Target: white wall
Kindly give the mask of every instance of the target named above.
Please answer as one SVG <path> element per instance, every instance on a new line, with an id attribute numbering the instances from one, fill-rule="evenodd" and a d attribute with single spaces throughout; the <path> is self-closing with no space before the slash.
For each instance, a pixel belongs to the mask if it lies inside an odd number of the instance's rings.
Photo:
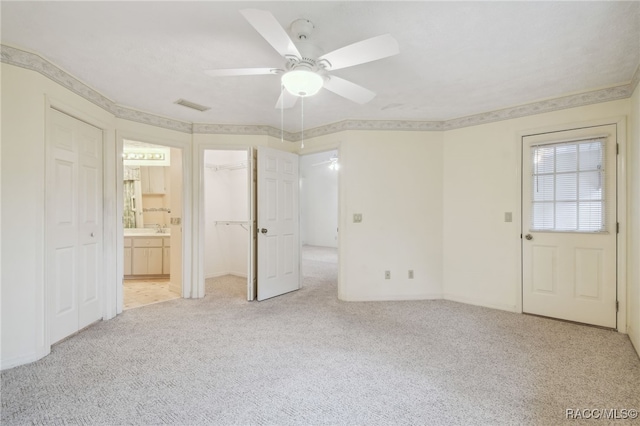
<path id="1" fill-rule="evenodd" d="M 391 300 L 433 298 L 442 297 L 442 135 L 438 132 L 353 131 L 336 134 L 305 141 L 305 152 L 315 152 L 329 146 L 338 147 L 341 166 L 339 170 L 340 188 L 339 201 L 340 205 L 339 296 L 342 300 L 354 301 L 365 300 Z M 353 213 L 362 213 L 363 223 L 352 223 Z M 385 281 L 384 270 L 391 270 L 391 279 Z M 408 279 L 408 269 L 413 269 L 415 278 Z"/>
<path id="2" fill-rule="evenodd" d="M 629 194 L 628 319 L 632 339 L 637 348 L 640 341 L 640 137 L 640 94 L 637 88 L 633 98 L 444 132 L 347 131 L 306 141 L 304 153 L 340 147 L 340 297 L 344 300 L 386 300 L 442 297 L 510 310 L 516 307 L 520 282 L 519 258 L 519 224 L 502 222 L 504 211 L 518 212 L 520 183 L 515 171 L 518 162 L 517 135 L 523 130 L 631 114 L 629 125 Z M 2 104 L 1 207 L 1 333 L 0 368 L 6 368 L 34 360 L 48 353 L 44 327 L 44 204 L 45 124 L 45 100 L 47 96 L 103 126 L 112 158 L 105 168 L 105 212 L 114 220 L 105 224 L 107 230 L 116 230 L 115 206 L 122 201 L 122 194 L 116 194 L 116 132 L 141 141 L 177 141 L 197 146 L 270 146 L 292 152 L 300 146 L 264 136 L 212 135 L 190 135 L 114 118 L 111 114 L 37 73 L 1 63 Z M 184 188 L 184 197 L 200 193 L 199 168 L 194 166 L 193 187 Z M 195 247 L 198 243 L 198 195 L 193 198 Z M 185 152 L 187 165 L 196 160 L 200 152 Z M 363 213 L 363 222 L 357 225 L 351 221 L 353 213 Z M 115 248 L 115 231 L 105 235 Z M 415 270 L 414 280 L 407 279 L 407 269 Z M 384 280 L 385 269 L 392 270 L 392 279 Z M 186 228 L 190 229 L 190 218 L 182 218 Z M 195 281 L 199 279 L 195 252 Z M 104 253 L 114 259 L 122 254 Z"/>
<path id="3" fill-rule="evenodd" d="M 628 251 L 628 273 L 627 277 L 628 283 L 628 332 L 637 352 L 640 354 L 640 85 L 638 85 L 631 99 L 630 116 L 630 130 L 628 160 L 628 187 L 629 201 L 628 208 L 629 212 Z"/>
<path id="4" fill-rule="evenodd" d="M 444 284 L 444 297 L 453 300 L 514 311 L 518 309 L 521 280 L 520 263 L 520 224 L 518 215 L 520 203 L 520 179 L 517 173 L 519 161 L 519 134 L 526 130 L 626 115 L 629 110 L 629 99 L 604 103 L 449 131 L 444 133 L 444 260 L 443 264 Z M 504 212 L 514 212 L 513 223 L 504 223 Z"/>
<path id="5" fill-rule="evenodd" d="M 338 171 L 330 169 L 327 161 L 332 157 L 337 156 L 337 150 L 300 156 L 300 174 L 301 182 L 300 207 L 301 215 L 300 220 L 301 238 L 302 244 L 327 247 L 337 247 L 338 239 Z"/>
<path id="6" fill-rule="evenodd" d="M 1 69 L 2 103 L 2 124 L 1 128 L 2 150 L 1 168 L 2 180 L 2 232 L 1 239 L 2 249 L 1 308 L 2 315 L 0 365 L 2 369 L 38 359 L 48 353 L 49 347 L 45 337 L 44 316 L 45 204 L 45 150 L 46 120 L 45 95 L 59 103 L 63 103 L 74 111 L 82 111 L 83 115 L 92 117 L 106 125 L 111 131 L 107 132 L 110 143 L 114 144 L 113 117 L 100 108 L 36 73 L 2 63 Z M 105 201 L 109 207 L 115 205 L 115 195 L 105 191 Z M 107 215 L 105 221 L 110 221 Z"/>
<path id="7" fill-rule="evenodd" d="M 118 231 L 122 237 L 122 221 L 116 214 L 118 207 L 122 205 L 122 192 L 116 187 L 121 178 L 121 159 L 118 155 L 117 133 L 129 135 L 134 139 L 150 142 L 161 141 L 177 141 L 181 143 L 191 140 L 191 135 L 115 118 L 108 112 L 36 72 L 1 63 L 2 104 L 1 147 L 2 151 L 0 172 L 2 188 L 1 279 L 0 283 L 1 307 L 0 368 L 4 369 L 36 360 L 47 354 L 49 350 L 45 327 L 45 203 L 45 162 L 47 102 L 104 130 L 105 157 L 104 178 L 104 232 L 105 256 L 104 318 L 109 319 L 117 313 L 116 300 L 122 297 L 120 285 L 122 277 L 117 274 L 118 268 L 122 271 L 122 243 L 117 241 Z"/>
<path id="8" fill-rule="evenodd" d="M 238 225 L 216 225 L 215 221 L 248 221 L 248 194 L 247 169 L 227 170 L 216 170 L 209 168 L 204 168 L 205 230 L 205 242 L 204 265 L 206 278 L 230 274 L 241 276 L 246 276 L 247 272 L 248 238 L 249 231 Z M 217 150 L 206 150 L 205 155 L 205 165 L 220 165 L 238 163 L 242 161 L 247 161 L 247 151 Z"/>

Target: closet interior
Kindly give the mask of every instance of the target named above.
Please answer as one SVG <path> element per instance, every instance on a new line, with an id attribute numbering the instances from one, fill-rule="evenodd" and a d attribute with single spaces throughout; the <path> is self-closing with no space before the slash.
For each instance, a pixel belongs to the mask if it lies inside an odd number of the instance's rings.
<path id="1" fill-rule="evenodd" d="M 232 275 L 246 278 L 249 264 L 250 215 L 248 171 L 248 150 L 206 150 L 204 157 L 205 249 L 204 254 L 204 271 L 206 279 L 228 275 Z"/>

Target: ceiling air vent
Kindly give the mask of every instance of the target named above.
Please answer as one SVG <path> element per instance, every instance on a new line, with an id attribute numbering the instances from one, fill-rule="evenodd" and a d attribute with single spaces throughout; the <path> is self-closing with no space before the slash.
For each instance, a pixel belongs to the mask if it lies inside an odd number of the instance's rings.
<path id="1" fill-rule="evenodd" d="M 208 107 L 192 102 L 182 99 L 177 100 L 173 103 L 202 112 L 210 109 L 210 107 Z"/>

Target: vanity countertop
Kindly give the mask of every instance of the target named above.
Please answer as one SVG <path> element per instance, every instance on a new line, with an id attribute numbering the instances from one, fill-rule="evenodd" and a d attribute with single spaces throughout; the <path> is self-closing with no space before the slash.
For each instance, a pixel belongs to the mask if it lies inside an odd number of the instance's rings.
<path id="1" fill-rule="evenodd" d="M 151 232 L 147 233 L 135 232 L 128 232 L 126 229 L 124 232 L 124 237 L 133 237 L 144 238 L 165 237 L 169 237 L 172 235 L 169 233 L 163 233 Z"/>

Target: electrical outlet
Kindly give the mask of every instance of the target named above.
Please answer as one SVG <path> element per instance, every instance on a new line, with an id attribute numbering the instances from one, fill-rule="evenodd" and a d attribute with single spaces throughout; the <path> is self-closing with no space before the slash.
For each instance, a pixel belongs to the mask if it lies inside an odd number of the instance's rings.
<path id="1" fill-rule="evenodd" d="M 389 279 L 391 278 L 391 274 L 389 270 L 386 270 L 385 273 L 385 279 Z"/>
<path id="2" fill-rule="evenodd" d="M 362 214 L 356 213 L 357 214 L 353 214 L 353 222 L 356 223 L 361 223 L 362 221 Z"/>
<path id="3" fill-rule="evenodd" d="M 512 222 L 512 212 L 505 212 L 505 216 L 504 221 L 507 222 Z"/>
<path id="4" fill-rule="evenodd" d="M 409 279 L 413 279 L 414 277 L 414 272 L 413 270 L 409 270 L 408 273 L 408 277 Z"/>

